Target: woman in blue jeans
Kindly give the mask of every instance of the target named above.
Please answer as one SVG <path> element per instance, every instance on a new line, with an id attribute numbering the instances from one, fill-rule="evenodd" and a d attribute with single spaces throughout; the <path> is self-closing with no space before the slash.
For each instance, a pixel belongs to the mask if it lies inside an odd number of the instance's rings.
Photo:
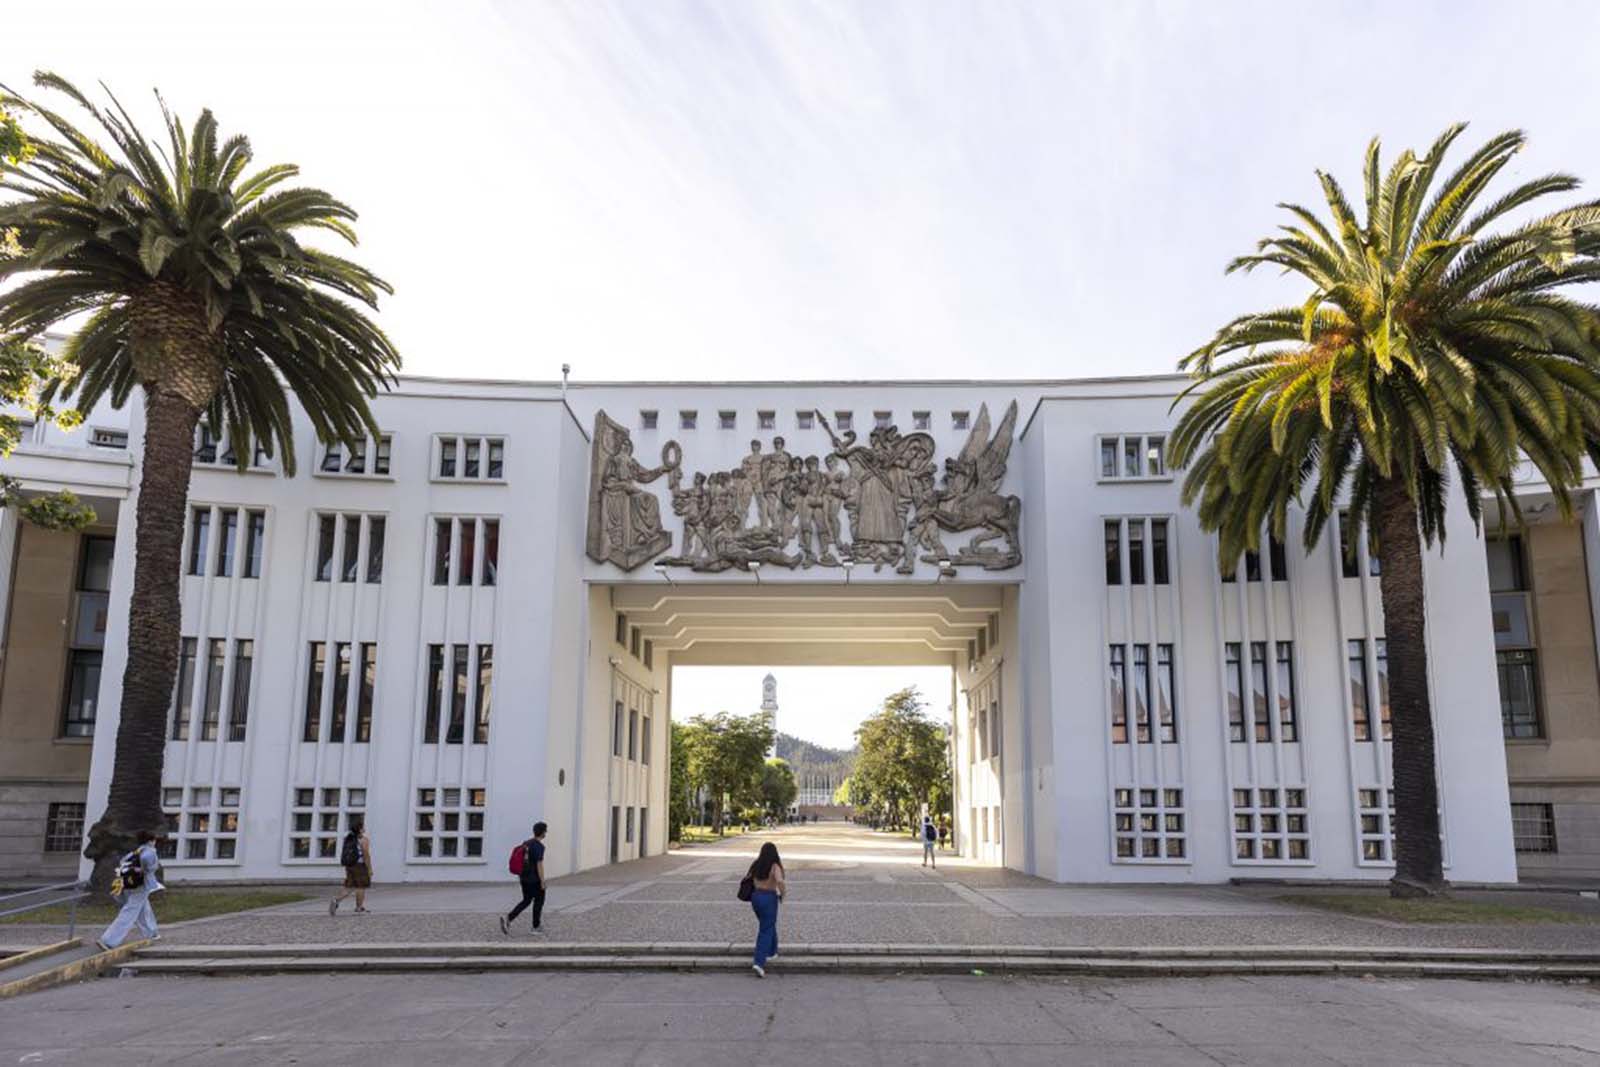
<path id="1" fill-rule="evenodd" d="M 764 844 L 749 871 L 755 888 L 750 902 L 758 920 L 758 930 L 754 951 L 753 970 L 758 977 L 765 977 L 765 964 L 778 956 L 777 921 L 779 905 L 785 891 L 785 874 L 776 845 L 769 842 Z"/>

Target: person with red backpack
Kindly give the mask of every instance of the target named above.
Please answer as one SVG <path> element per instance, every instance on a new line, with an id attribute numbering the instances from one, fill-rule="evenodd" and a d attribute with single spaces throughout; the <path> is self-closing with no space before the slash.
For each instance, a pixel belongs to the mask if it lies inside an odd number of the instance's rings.
<path id="1" fill-rule="evenodd" d="M 532 930 L 535 935 L 542 936 L 541 919 L 546 896 L 546 887 L 543 864 L 545 852 L 543 841 L 547 831 L 547 824 L 541 821 L 532 826 L 532 837 L 516 846 L 510 856 L 509 871 L 519 877 L 522 895 L 521 901 L 506 915 L 499 918 L 501 934 L 509 935 L 511 922 L 532 904 Z"/>

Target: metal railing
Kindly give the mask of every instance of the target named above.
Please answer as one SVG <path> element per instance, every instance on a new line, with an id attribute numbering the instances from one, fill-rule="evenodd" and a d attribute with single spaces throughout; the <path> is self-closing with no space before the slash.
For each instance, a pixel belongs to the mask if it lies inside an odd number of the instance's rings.
<path id="1" fill-rule="evenodd" d="M 67 938 L 73 938 L 75 932 L 78 902 L 89 895 L 89 883 L 85 880 L 46 886 L 0 895 L 0 918 L 22 914 L 64 903 L 69 905 Z M 22 898 L 54 893 L 58 895 L 48 899 L 19 906 L 10 906 Z"/>

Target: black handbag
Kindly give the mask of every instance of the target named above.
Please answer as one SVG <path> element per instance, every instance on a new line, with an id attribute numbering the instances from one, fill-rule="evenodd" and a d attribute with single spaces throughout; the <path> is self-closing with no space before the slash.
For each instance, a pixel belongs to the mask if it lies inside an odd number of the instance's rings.
<path id="1" fill-rule="evenodd" d="M 742 902 L 751 902 L 755 888 L 753 876 L 748 875 L 743 878 L 739 884 L 737 892 L 737 899 Z"/>

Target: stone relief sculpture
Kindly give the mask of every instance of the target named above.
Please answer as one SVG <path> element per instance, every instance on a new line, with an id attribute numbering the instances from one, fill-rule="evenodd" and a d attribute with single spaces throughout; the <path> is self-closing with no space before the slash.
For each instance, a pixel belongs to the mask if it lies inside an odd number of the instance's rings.
<path id="1" fill-rule="evenodd" d="M 630 432 L 600 412 L 596 417 L 591 447 L 590 498 L 586 544 L 587 556 L 598 562 L 610 562 L 627 571 L 655 557 L 671 545 L 673 536 L 662 527 L 658 499 L 642 485 L 653 481 L 665 473 L 678 471 L 681 466 L 681 450 L 676 442 L 668 442 L 662 449 L 662 467 L 645 468 L 634 459 Z"/>
<path id="2" fill-rule="evenodd" d="M 775 437 L 770 451 L 758 439 L 732 470 L 696 472 L 685 485 L 681 448 L 675 440 L 663 445 L 660 467 L 646 468 L 635 459 L 629 431 L 601 412 L 596 415 L 591 454 L 588 556 L 630 570 L 658 556 L 660 564 L 713 573 L 760 564 L 789 568 L 838 567 L 849 562 L 910 574 L 918 561 L 1000 570 L 1020 564 L 1020 497 L 1000 494 L 1015 430 L 1017 405 L 1014 400 L 992 436 L 988 408 L 982 405 L 960 455 L 946 459 L 942 473 L 934 464 L 935 442 L 927 432 L 901 433 L 893 426 L 875 427 L 863 445 L 852 430 L 838 434 L 819 411 L 815 417 L 833 447 L 825 456 L 790 454 L 784 437 Z M 675 539 L 662 525 L 658 499 L 647 485 L 664 476 L 682 531 L 677 555 L 663 556 Z M 973 533 L 972 539 L 952 554 L 942 542 L 946 533 Z"/>

